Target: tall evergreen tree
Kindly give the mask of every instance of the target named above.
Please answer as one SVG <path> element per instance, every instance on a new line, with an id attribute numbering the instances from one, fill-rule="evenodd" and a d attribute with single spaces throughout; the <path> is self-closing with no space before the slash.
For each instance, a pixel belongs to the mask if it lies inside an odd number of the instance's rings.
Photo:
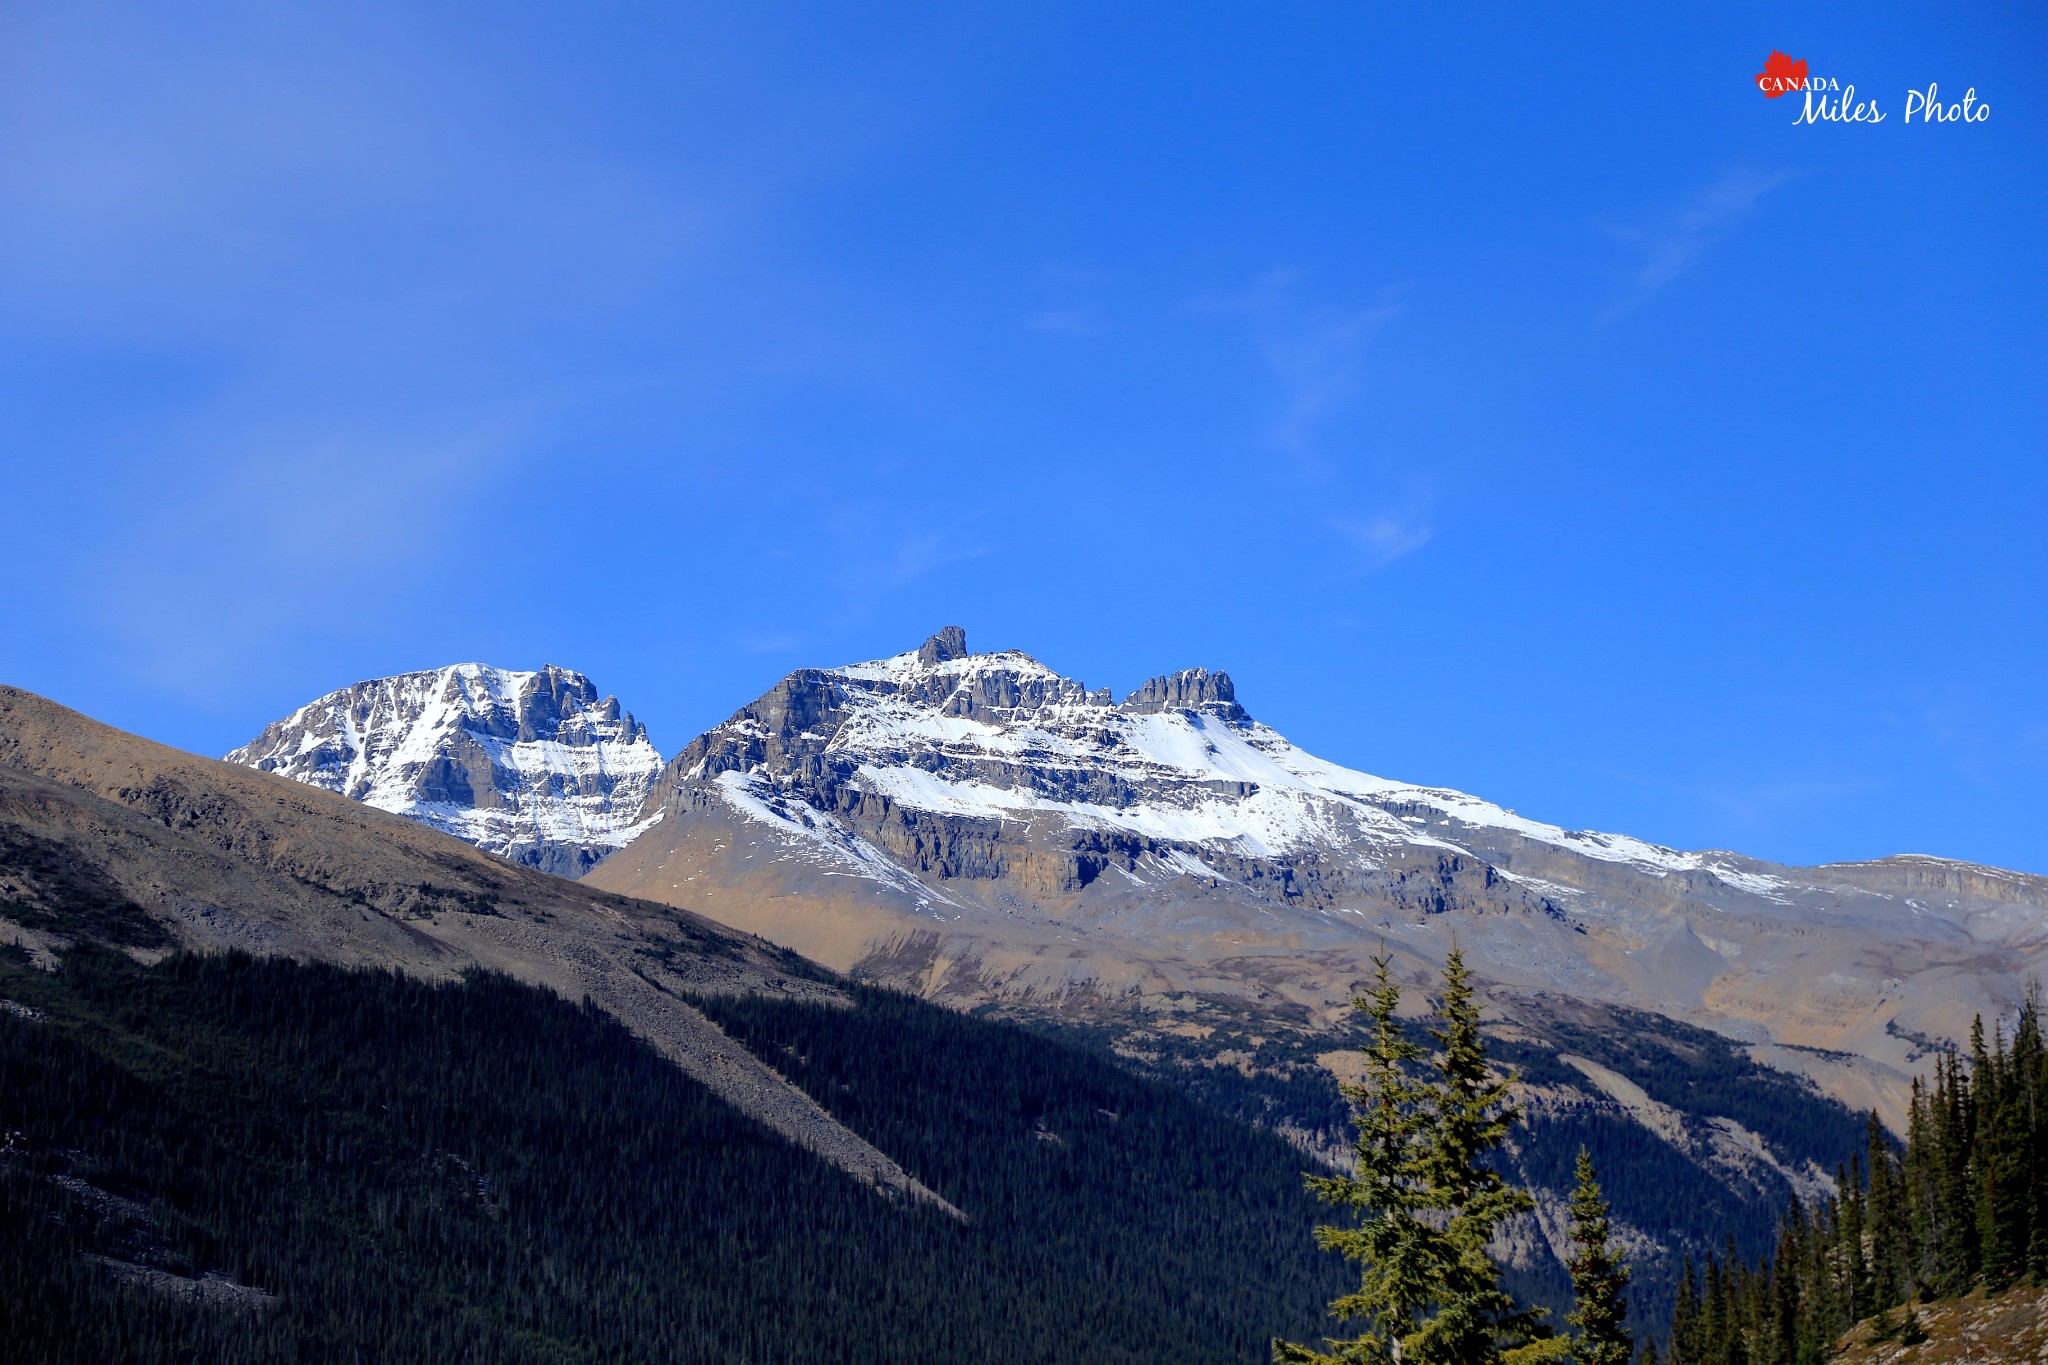
<path id="1" fill-rule="evenodd" d="M 1839 1210 L 1835 1253 L 1842 1287 L 1841 1298 L 1844 1325 L 1854 1323 L 1870 1311 L 1872 1294 L 1865 1240 L 1866 1217 L 1863 1166 L 1860 1155 L 1853 1157 L 1846 1174 L 1838 1168 Z"/>
<path id="2" fill-rule="evenodd" d="M 1671 1324 L 1668 1346 L 1668 1357 L 1673 1365 L 1695 1365 L 1703 1358 L 1702 1309 L 1699 1291 L 1699 1280 L 1690 1254 L 1684 1257 L 1684 1261 Z"/>
<path id="3" fill-rule="evenodd" d="M 1625 1291 L 1631 1272 L 1610 1249 L 1611 1230 L 1606 1201 L 1599 1185 L 1590 1152 L 1582 1146 L 1577 1157 L 1575 1190 L 1571 1201 L 1573 1256 L 1569 1266 L 1576 1304 L 1567 1319 L 1575 1331 L 1571 1352 L 1578 1365 L 1628 1365 L 1635 1346 L 1624 1325 L 1627 1309 Z"/>
<path id="4" fill-rule="evenodd" d="M 1489 1160 L 1521 1116 L 1511 1097 L 1509 1079 L 1491 1069 L 1486 1060 L 1477 998 L 1460 950 L 1454 945 L 1447 958 L 1437 1012 L 1441 1025 L 1431 1031 L 1436 1044 L 1435 1122 L 1425 1130 L 1422 1173 L 1438 1209 L 1449 1218 L 1440 1238 L 1448 1257 L 1442 1276 L 1443 1295 L 1436 1313 L 1404 1347 L 1403 1361 L 1479 1362 L 1501 1345 L 1527 1341 L 1539 1317 L 1520 1308 L 1500 1284 L 1500 1270 L 1486 1250 L 1501 1223 L 1513 1215 L 1534 1211 L 1534 1200 L 1527 1191 L 1511 1185 Z"/>
<path id="5" fill-rule="evenodd" d="M 1865 1223 L 1869 1243 L 1868 1266 L 1870 1285 L 1870 1311 L 1884 1313 L 1901 1303 L 1909 1281 L 1910 1252 L 1902 1186 L 1902 1176 L 1878 1114 L 1873 1110 L 1868 1116 L 1866 1158 L 1869 1174 L 1869 1192 L 1865 1205 Z"/>
<path id="6" fill-rule="evenodd" d="M 1438 1298 L 1438 1269 L 1432 1241 L 1437 1235 L 1423 1217 L 1431 1202 L 1421 1172 L 1423 1133 L 1431 1120 L 1426 1089 L 1413 1073 L 1423 1051 L 1409 1040 L 1397 1016 L 1401 989 L 1391 976 L 1391 958 L 1383 951 L 1374 961 L 1374 986 L 1352 1004 L 1367 1020 L 1368 1037 L 1362 1047 L 1363 1078 L 1340 1087 L 1354 1108 L 1356 1174 L 1309 1177 L 1309 1188 L 1326 1203 L 1355 1211 L 1356 1226 L 1321 1225 L 1315 1230 L 1318 1244 L 1360 1264 L 1360 1289 L 1331 1302 L 1331 1312 L 1341 1323 L 1362 1319 L 1365 1330 L 1351 1339 L 1327 1339 L 1328 1353 L 1285 1341 L 1274 1342 L 1275 1360 L 1303 1365 L 1388 1365 L 1398 1359 L 1397 1346 Z"/>
<path id="7" fill-rule="evenodd" d="M 1506 1080 L 1488 1068 L 1470 974 L 1455 947 L 1446 964 L 1430 1075 L 1420 1068 L 1423 1054 L 1407 1037 L 1397 1016 L 1400 993 L 1385 952 L 1375 959 L 1374 986 L 1353 1003 L 1368 1021 L 1362 1080 L 1343 1089 L 1354 1107 L 1356 1174 L 1310 1177 L 1309 1186 L 1325 1202 L 1355 1211 L 1355 1226 L 1318 1226 L 1317 1241 L 1360 1265 L 1360 1288 L 1330 1304 L 1339 1321 L 1363 1320 L 1365 1330 L 1353 1338 L 1326 1340 L 1327 1352 L 1276 1339 L 1275 1360 L 1308 1365 L 1470 1365 L 1559 1359 L 1565 1345 L 1556 1339 L 1537 1341 L 1536 1315 L 1521 1309 L 1499 1284 L 1499 1269 L 1486 1250 L 1503 1219 L 1534 1208 L 1528 1192 L 1510 1185 L 1487 1161 L 1519 1117 Z M 1507 1346 L 1526 1348 L 1504 1357 Z"/>

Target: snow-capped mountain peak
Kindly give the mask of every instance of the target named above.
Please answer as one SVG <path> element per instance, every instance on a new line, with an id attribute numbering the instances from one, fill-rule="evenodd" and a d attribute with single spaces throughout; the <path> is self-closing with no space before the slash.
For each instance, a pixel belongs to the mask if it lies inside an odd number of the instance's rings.
<path id="1" fill-rule="evenodd" d="M 1108 689 L 1091 690 L 1019 651 L 969 654 L 961 629 L 951 626 L 918 649 L 880 660 L 795 674 L 765 700 L 781 697 L 807 718 L 793 733 L 768 734 L 772 719 L 749 708 L 687 749 L 677 767 L 698 781 L 733 772 L 758 796 L 795 795 L 814 773 L 834 772 L 846 787 L 905 809 L 1001 821 L 1057 817 L 1079 828 L 1179 845 L 1208 845 L 1238 857 L 1273 858 L 1316 847 L 1455 846 L 1417 826 L 1447 822 L 1504 832 L 1652 874 L 1704 870 L 1768 895 L 1774 879 L 1747 871 L 1734 856 L 1679 852 L 1623 836 L 1566 831 L 1459 792 L 1393 781 L 1322 760 L 1252 718 L 1239 702 L 1228 673 L 1192 668 L 1150 679 L 1118 703 Z"/>
<path id="2" fill-rule="evenodd" d="M 413 818 L 518 862 L 566 875 L 578 875 L 649 827 L 638 813 L 663 762 L 640 723 L 581 674 L 551 665 L 531 672 L 466 663 L 358 683 L 310 702 L 225 757 L 232 762 L 271 771 Z"/>
<path id="3" fill-rule="evenodd" d="M 1279 998 L 1339 1011 L 1381 947 L 1426 962 L 1459 941 L 1475 969 L 1502 988 L 1650 1006 L 1741 1035 L 1901 1066 L 1914 1036 L 1955 1037 L 1973 1009 L 1996 1008 L 2025 961 L 2048 950 L 2048 882 L 1940 860 L 1896 859 L 1804 869 L 1547 824 L 1462 792 L 1392 780 L 1316 757 L 1247 712 L 1227 674 L 1194 668 L 1153 678 L 1119 701 L 1016 651 L 975 654 L 952 627 L 911 652 L 837 668 L 799 670 L 676 756 L 649 797 L 663 824 L 591 874 L 596 886 L 699 909 L 831 963 L 965 1003 L 1082 993 Z M 1884 1069 L 1841 1084 L 1891 1086 L 1902 1071 Z"/>

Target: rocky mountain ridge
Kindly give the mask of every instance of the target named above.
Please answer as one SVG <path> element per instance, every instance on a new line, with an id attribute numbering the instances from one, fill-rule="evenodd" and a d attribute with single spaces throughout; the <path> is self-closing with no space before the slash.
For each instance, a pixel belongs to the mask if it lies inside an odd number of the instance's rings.
<path id="1" fill-rule="evenodd" d="M 1421 978 L 1456 936 L 1504 1009 L 1546 993 L 1649 1009 L 1747 1041 L 1758 1057 L 1810 1076 L 1849 1103 L 1896 1113 L 1922 1041 L 1963 1037 L 1973 1014 L 2008 1011 L 2048 944 L 2048 880 L 1934 858 L 1905 857 L 1811 868 L 1787 868 L 1725 852 L 1687 852 L 1531 820 L 1466 794 L 1386 780 L 1319 759 L 1250 717 L 1226 674 L 1196 668 L 1153 679 L 1119 702 L 1014 650 L 974 655 L 951 627 L 912 652 L 843 668 L 799 670 L 672 759 L 647 798 L 651 831 L 590 875 L 593 884 L 699 909 L 827 962 L 959 1003 L 1202 1000 L 1337 1019 L 1381 943 Z"/>
<path id="2" fill-rule="evenodd" d="M 2048 879 L 1935 858 L 1911 856 L 1804 869 L 1547 825 L 1462 793 L 1383 779 L 1319 759 L 1252 718 L 1227 673 L 1195 668 L 1153 678 L 1119 701 L 1014 650 L 975 654 L 952 626 L 910 652 L 841 668 L 797 670 L 662 767 L 642 727 L 566 669 L 518 675 L 471 665 L 356 685 L 305 707 L 230 757 L 362 798 L 550 871 L 592 870 L 591 884 L 701 911 L 833 965 L 962 1005 L 1002 1003 L 1075 1015 L 1141 1010 L 1291 1012 L 1312 1028 L 1334 1024 L 1379 944 L 1422 980 L 1457 936 L 1504 1015 L 1534 1017 L 1536 997 L 1570 997 L 1653 1011 L 1742 1040 L 1760 1060 L 1810 1077 L 1847 1103 L 1897 1116 L 1908 1080 L 1929 1047 L 1965 1036 L 1972 1015 L 2010 1010 L 2048 942 Z"/>
<path id="3" fill-rule="evenodd" d="M 582 674 L 550 665 L 535 671 L 511 671 L 471 663 L 365 681 L 314 700 L 225 756 L 228 761 L 285 776 L 411 818 L 519 863 L 563 876 L 579 875 L 648 828 L 638 813 L 663 762 L 643 726 Z"/>

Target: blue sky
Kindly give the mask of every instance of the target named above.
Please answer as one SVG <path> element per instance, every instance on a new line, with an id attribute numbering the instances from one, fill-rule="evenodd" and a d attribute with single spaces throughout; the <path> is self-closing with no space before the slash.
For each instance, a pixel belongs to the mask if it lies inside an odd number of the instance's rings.
<path id="1" fill-rule="evenodd" d="M 1229 668 L 1250 711 L 1321 755 L 1391 777 L 1465 788 L 1544 820 L 1804 863 L 1923 850 L 2048 872 L 2048 20 L 2039 6 L 1105 6 L 188 7 L 10 6 L 0 13 L 0 459 L 9 565 L 0 677 L 157 739 L 217 754 L 312 695 L 366 677 L 460 660 L 580 667 L 637 712 L 670 753 L 788 671 L 900 651 L 947 622 L 1119 692 L 1180 665 Z M 1882 124 L 1802 126 L 1750 83 L 1775 48 L 1879 103 Z M 1982 123 L 1904 126 L 1906 89 L 1989 101 Z"/>

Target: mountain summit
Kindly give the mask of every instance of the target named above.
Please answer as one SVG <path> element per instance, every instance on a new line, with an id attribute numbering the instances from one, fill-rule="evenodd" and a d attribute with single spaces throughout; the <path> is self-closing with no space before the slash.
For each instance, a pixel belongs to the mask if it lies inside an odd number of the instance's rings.
<path id="1" fill-rule="evenodd" d="M 648 828 L 638 813 L 663 762 L 643 726 L 612 697 L 602 698 L 586 676 L 550 664 L 537 671 L 511 671 L 470 663 L 362 682 L 310 702 L 225 757 L 230 762 L 277 773 L 416 820 L 519 863 L 568 877 L 580 874 Z"/>
<path id="2" fill-rule="evenodd" d="M 1061 895 L 1078 895 L 1108 877 L 1098 896 L 1185 878 L 1239 884 L 1264 902 L 1320 914 L 1369 900 L 1432 913 L 1483 895 L 1486 905 L 1566 919 L 1569 893 L 1510 875 L 1444 866 L 1443 853 L 1468 853 L 1427 830 L 1452 820 L 1655 874 L 1691 873 L 1764 895 L 1779 883 L 1748 860 L 1724 854 L 1684 854 L 1615 836 L 1567 833 L 1458 793 L 1388 781 L 1320 760 L 1253 719 L 1238 701 L 1229 674 L 1196 668 L 1150 679 L 1118 703 L 1016 651 L 969 654 L 960 628 L 950 626 L 915 652 L 832 670 L 803 670 L 682 751 L 656 785 L 656 802 L 681 809 L 706 785 L 803 827 L 813 840 L 869 861 L 875 851 L 938 885 L 941 901 L 980 897 L 980 883 L 1016 876 Z M 1408 875 L 1418 848 L 1435 875 L 1428 885 Z"/>
<path id="3" fill-rule="evenodd" d="M 1570 1002 L 1648 1010 L 1743 1041 L 1757 1058 L 1811 1077 L 1847 1103 L 1897 1116 L 1925 1049 L 1967 1036 L 1972 1016 L 2010 1013 L 2048 947 L 2048 879 L 1917 855 L 1803 869 L 1546 824 L 1461 792 L 1389 780 L 1317 758 L 1253 717 L 1227 673 L 1196 667 L 1154 677 L 1118 700 L 1014 650 L 974 653 L 962 628 L 949 625 L 912 650 L 866 663 L 796 671 L 663 765 L 641 726 L 581 675 L 553 667 L 526 674 L 466 665 L 363 683 L 308 704 L 229 757 L 401 813 L 513 859 L 613 890 L 699 911 L 830 964 L 951 1002 L 1094 1012 L 1292 1012 L 1306 1029 L 1334 1027 L 1382 944 L 1415 980 L 1428 975 L 1456 937 L 1499 1010 L 1528 1021 Z"/>
<path id="4" fill-rule="evenodd" d="M 1554 996 L 1653 1010 L 1748 1041 L 1761 1057 L 1812 1076 L 1851 1103 L 1895 1110 L 1926 1040 L 1962 1037 L 1973 1013 L 2008 1010 L 2048 941 L 2048 880 L 1932 858 L 1906 857 L 1802 869 L 1543 824 L 1466 794 L 1379 778 L 1317 758 L 1250 716 L 1227 674 L 1194 668 L 1150 680 L 1119 702 L 1016 651 L 973 654 L 956 626 L 910 652 L 841 668 L 800 670 L 684 749 L 657 781 L 642 817 L 660 822 L 588 878 L 604 888 L 691 907 L 827 962 L 956 1002 L 1207 1001 L 1300 1009 L 1334 1022 L 1382 943 L 1419 975 L 1457 938 L 1500 1002 Z"/>

